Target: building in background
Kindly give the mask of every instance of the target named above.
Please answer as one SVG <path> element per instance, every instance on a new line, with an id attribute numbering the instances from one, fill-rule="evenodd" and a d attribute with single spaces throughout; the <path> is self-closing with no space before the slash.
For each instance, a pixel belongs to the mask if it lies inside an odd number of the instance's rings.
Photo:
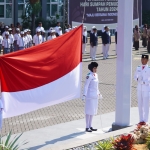
<path id="1" fill-rule="evenodd" d="M 27 0 L 0 0 L 0 22 L 4 22 L 6 25 L 10 25 L 12 22 L 13 24 L 16 23 L 17 21 L 22 23 L 21 16 L 25 8 Z M 42 18 L 49 19 L 51 18 L 49 17 L 55 17 L 57 13 L 60 17 L 59 21 L 62 21 L 63 11 L 63 0 L 41 0 L 42 9 L 40 14 Z"/>
<path id="2" fill-rule="evenodd" d="M 150 0 L 142 0 L 143 10 L 144 11 L 150 11 Z"/>
<path id="3" fill-rule="evenodd" d="M 10 25 L 11 23 L 16 24 L 16 22 L 22 22 L 21 17 L 22 14 L 25 8 L 27 0 L 0 0 L 0 22 L 4 22 L 6 25 Z M 67 20 L 65 21 L 65 17 L 67 19 L 67 16 L 64 16 L 63 18 L 64 12 L 64 3 L 68 4 L 67 3 L 67 0 L 41 0 L 42 9 L 40 15 L 42 18 L 46 19 L 50 19 L 51 17 L 55 17 L 57 13 L 60 16 L 58 21 L 63 22 L 63 21 L 65 22 L 67 23 Z M 149 11 L 150 9 L 150 0 L 142 0 L 142 10 L 145 11 Z M 68 14 L 67 9 L 65 14 L 67 15 Z"/>

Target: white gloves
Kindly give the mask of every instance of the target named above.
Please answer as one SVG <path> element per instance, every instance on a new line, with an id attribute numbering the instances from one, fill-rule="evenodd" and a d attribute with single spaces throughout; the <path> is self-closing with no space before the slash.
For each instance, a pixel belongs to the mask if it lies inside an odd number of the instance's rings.
<path id="1" fill-rule="evenodd" d="M 143 79 L 140 75 L 138 78 L 139 83 L 140 82 L 142 81 L 143 83 Z"/>
<path id="2" fill-rule="evenodd" d="M 86 96 L 84 95 L 83 94 L 82 99 L 85 103 Z"/>
<path id="3" fill-rule="evenodd" d="M 99 98 L 100 100 L 104 98 L 103 97 L 102 94 L 99 94 Z"/>

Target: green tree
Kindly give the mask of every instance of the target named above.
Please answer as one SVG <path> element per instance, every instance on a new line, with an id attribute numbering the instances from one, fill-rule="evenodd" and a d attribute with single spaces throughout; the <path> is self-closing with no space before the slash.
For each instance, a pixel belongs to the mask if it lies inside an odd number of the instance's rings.
<path id="1" fill-rule="evenodd" d="M 41 10 L 41 5 L 40 0 L 30 0 L 26 2 L 25 7 L 24 18 L 28 18 L 29 21 L 31 18 L 31 24 L 32 36 L 34 34 L 35 30 L 35 20 Z"/>

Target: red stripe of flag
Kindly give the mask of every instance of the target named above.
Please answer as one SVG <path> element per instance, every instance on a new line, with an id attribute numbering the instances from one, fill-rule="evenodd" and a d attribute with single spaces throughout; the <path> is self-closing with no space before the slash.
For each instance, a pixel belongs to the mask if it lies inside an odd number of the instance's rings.
<path id="1" fill-rule="evenodd" d="M 62 77 L 74 69 L 82 60 L 82 24 L 81 26 L 51 41 L 48 41 L 44 43 L 37 46 L 32 47 L 25 50 L 20 51 L 8 54 L 0 57 L 0 69 L 1 87 L 1 91 L 4 92 L 15 92 L 20 91 L 27 90 L 39 87 L 54 81 Z"/>

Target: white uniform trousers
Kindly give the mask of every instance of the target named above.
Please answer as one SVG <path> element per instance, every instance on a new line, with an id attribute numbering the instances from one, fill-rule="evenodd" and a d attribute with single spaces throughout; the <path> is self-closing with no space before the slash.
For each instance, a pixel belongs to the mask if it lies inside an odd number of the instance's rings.
<path id="1" fill-rule="evenodd" d="M 102 51 L 101 53 L 102 55 L 104 50 L 103 49 L 104 47 L 102 43 Z"/>
<path id="2" fill-rule="evenodd" d="M 93 46 L 91 49 L 91 55 L 92 57 L 90 58 L 94 59 L 96 58 L 96 56 L 97 46 Z"/>
<path id="3" fill-rule="evenodd" d="M 139 115 L 140 122 L 144 122 L 142 121 L 147 122 L 148 122 L 149 110 L 149 91 L 142 91 L 138 90 L 137 93 L 138 101 Z"/>
<path id="4" fill-rule="evenodd" d="M 103 57 L 105 60 L 108 56 L 108 53 L 110 45 L 111 44 L 105 44 L 105 47 L 103 43 Z"/>
<path id="5" fill-rule="evenodd" d="M 90 44 L 90 56 L 92 59 L 92 46 Z"/>
<path id="6" fill-rule="evenodd" d="M 83 43 L 82 46 L 82 53 L 83 55 L 86 51 L 86 43 Z"/>

